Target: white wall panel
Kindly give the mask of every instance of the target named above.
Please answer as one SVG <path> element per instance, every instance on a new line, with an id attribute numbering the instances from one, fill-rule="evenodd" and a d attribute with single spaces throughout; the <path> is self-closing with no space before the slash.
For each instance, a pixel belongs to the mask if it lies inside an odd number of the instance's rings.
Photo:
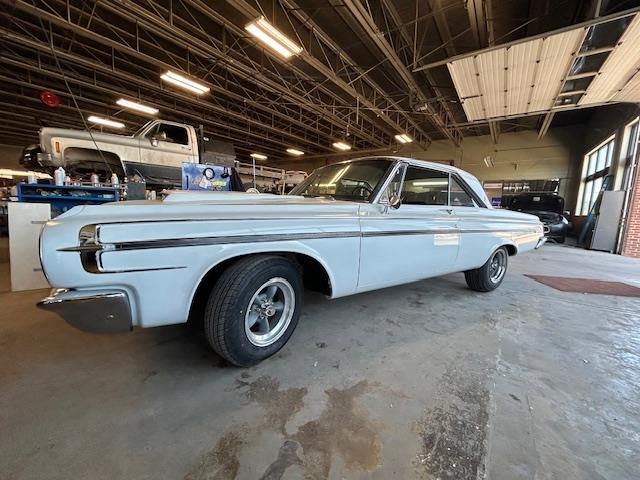
<path id="1" fill-rule="evenodd" d="M 622 102 L 627 102 L 640 103 L 640 72 L 636 72 L 635 74 L 620 91 L 616 92 L 611 100 Z"/>
<path id="2" fill-rule="evenodd" d="M 566 76 L 571 65 L 573 55 L 580 46 L 584 35 L 584 28 L 580 28 L 547 37 L 543 40 L 530 104 L 527 111 L 532 112 L 550 110 Z"/>
<path id="3" fill-rule="evenodd" d="M 528 103 L 532 93 L 536 68 L 536 61 L 543 42 L 542 38 L 515 45 L 507 49 L 507 115 L 515 115 L 528 111 Z"/>
<path id="4" fill-rule="evenodd" d="M 502 117 L 546 110 L 550 110 L 568 72 L 574 53 L 579 47 L 584 35 L 584 29 L 580 28 L 541 39 L 537 39 L 456 60 L 447 64 L 450 73 L 459 96 L 464 102 L 463 107 L 469 121 Z"/>
<path id="5" fill-rule="evenodd" d="M 506 112 L 506 49 L 500 49 L 481 54 L 476 57 L 476 66 L 479 74 L 478 81 L 482 95 L 481 99 L 484 110 L 484 118 L 490 118 L 504 116 Z"/>
<path id="6" fill-rule="evenodd" d="M 599 73 L 593 80 L 578 104 L 582 105 L 605 102 L 613 100 L 617 93 L 635 73 L 640 65 L 640 16 L 636 15 L 625 31 L 618 45 L 609 55 L 602 66 Z"/>
<path id="7" fill-rule="evenodd" d="M 469 121 L 479 120 L 485 118 L 480 97 L 481 91 L 477 79 L 477 73 L 475 63 L 475 57 L 471 56 L 447 64 L 451 76 L 453 80 L 459 97 L 463 103 L 463 108 Z"/>

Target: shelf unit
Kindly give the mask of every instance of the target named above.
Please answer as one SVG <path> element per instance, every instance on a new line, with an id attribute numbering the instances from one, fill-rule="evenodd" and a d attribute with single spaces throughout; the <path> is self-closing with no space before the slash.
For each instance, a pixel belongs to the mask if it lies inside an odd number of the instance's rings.
<path id="1" fill-rule="evenodd" d="M 61 186 L 46 184 L 37 184 L 17 183 L 18 201 L 22 202 L 45 203 L 51 204 L 52 210 L 52 216 L 56 216 L 65 212 L 76 205 L 95 204 L 99 204 L 116 201 L 120 201 L 120 187 L 116 187 L 81 185 L 69 185 Z"/>

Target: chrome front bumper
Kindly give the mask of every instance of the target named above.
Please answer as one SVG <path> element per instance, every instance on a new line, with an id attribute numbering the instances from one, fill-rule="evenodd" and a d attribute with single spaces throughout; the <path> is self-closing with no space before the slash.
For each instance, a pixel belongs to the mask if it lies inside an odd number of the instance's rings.
<path id="1" fill-rule="evenodd" d="M 538 241 L 535 247 L 535 249 L 538 249 L 548 241 L 547 237 L 541 237 Z"/>
<path id="2" fill-rule="evenodd" d="M 132 319 L 130 303 L 126 293 L 118 290 L 83 290 L 53 289 L 49 295 L 37 304 L 39 308 L 56 313 L 73 326 L 83 331 L 99 333 L 128 332 L 132 330 Z"/>

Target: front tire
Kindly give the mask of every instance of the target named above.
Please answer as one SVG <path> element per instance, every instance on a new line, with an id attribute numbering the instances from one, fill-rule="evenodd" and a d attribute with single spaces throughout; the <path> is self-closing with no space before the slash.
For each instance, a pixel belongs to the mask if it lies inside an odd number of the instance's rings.
<path id="1" fill-rule="evenodd" d="M 486 263 L 480 268 L 464 272 L 467 285 L 473 290 L 481 292 L 488 292 L 496 289 L 502 282 L 506 274 L 508 263 L 508 250 L 504 247 L 500 247 L 494 252 Z"/>
<path id="2" fill-rule="evenodd" d="M 209 297 L 204 317 L 205 335 L 212 348 L 221 356 L 234 365 L 248 368 L 273 355 L 284 346 L 297 326 L 302 304 L 303 289 L 300 273 L 296 267 L 284 257 L 264 255 L 243 258 L 225 270 L 216 283 Z"/>

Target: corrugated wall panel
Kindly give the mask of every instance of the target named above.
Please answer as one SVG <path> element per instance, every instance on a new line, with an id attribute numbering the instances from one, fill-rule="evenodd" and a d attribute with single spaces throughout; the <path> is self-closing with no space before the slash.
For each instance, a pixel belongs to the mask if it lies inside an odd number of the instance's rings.
<path id="1" fill-rule="evenodd" d="M 584 29 L 580 28 L 541 39 L 534 40 L 460 59 L 447 64 L 458 95 L 464 101 L 463 107 L 469 121 L 498 118 L 508 115 L 515 115 L 550 110 L 568 72 L 574 52 L 578 49 L 584 34 Z"/>
<path id="2" fill-rule="evenodd" d="M 609 55 L 602 66 L 599 73 L 593 80 L 585 93 L 578 103 L 582 105 L 605 102 L 613 100 L 617 93 L 635 73 L 640 65 L 640 15 L 636 15 L 625 31 L 618 45 Z"/>
<path id="3" fill-rule="evenodd" d="M 481 92 L 478 83 L 474 57 L 470 56 L 447 64 L 451 76 L 457 91 L 459 97 L 463 103 L 462 106 L 469 121 L 479 120 L 485 118 L 480 98 Z"/>
<path id="4" fill-rule="evenodd" d="M 636 73 L 627 83 L 623 88 L 614 95 L 612 100 L 616 101 L 625 102 L 631 102 L 640 103 L 640 72 L 636 72 Z"/>
<path id="5" fill-rule="evenodd" d="M 478 55 L 476 58 L 476 64 L 479 75 L 478 81 L 482 95 L 482 104 L 484 108 L 484 118 L 492 118 L 506 115 L 506 107 L 505 102 L 506 96 L 505 92 L 506 88 L 506 49 L 500 49 Z"/>
<path id="6" fill-rule="evenodd" d="M 532 93 L 537 59 L 542 43 L 542 39 L 537 39 L 532 41 L 512 46 L 507 51 L 507 115 L 515 115 L 528 111 L 528 103 Z"/>
<path id="7" fill-rule="evenodd" d="M 578 49 L 585 33 L 583 27 L 547 37 L 543 41 L 531 99 L 527 112 L 533 112 L 550 110 L 566 76 L 571 65 L 574 52 Z"/>

